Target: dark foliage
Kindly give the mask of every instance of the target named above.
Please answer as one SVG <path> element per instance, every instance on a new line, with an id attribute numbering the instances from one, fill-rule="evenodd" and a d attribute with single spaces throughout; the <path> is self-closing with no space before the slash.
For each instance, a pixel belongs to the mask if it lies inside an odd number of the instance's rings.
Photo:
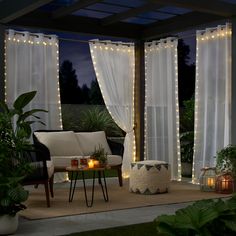
<path id="1" fill-rule="evenodd" d="M 91 83 L 90 98 L 90 103 L 93 104 L 100 105 L 104 105 L 104 101 L 102 95 L 97 81 L 92 81 Z"/>
<path id="2" fill-rule="evenodd" d="M 180 106 L 183 106 L 183 101 L 191 99 L 193 97 L 195 88 L 195 66 L 194 64 L 188 65 L 189 55 L 190 49 L 188 45 L 186 45 L 182 39 L 179 39 L 178 44 L 178 70 L 179 100 Z"/>
<path id="3" fill-rule="evenodd" d="M 81 103 L 81 90 L 78 84 L 76 72 L 73 68 L 72 62 L 65 60 L 62 64 L 60 68 L 59 78 L 60 84 L 61 102 L 64 104 L 74 104 Z"/>

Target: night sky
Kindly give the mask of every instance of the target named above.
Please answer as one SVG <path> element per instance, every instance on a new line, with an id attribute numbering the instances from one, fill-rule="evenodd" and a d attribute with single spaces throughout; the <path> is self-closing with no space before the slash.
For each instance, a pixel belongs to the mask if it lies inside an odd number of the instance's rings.
<path id="1" fill-rule="evenodd" d="M 78 82 L 81 88 L 83 84 L 87 84 L 89 88 L 90 87 L 91 81 L 96 79 L 95 74 L 93 67 L 92 62 L 90 55 L 90 52 L 88 43 L 74 42 L 71 41 L 59 40 L 60 46 L 59 49 L 60 49 L 59 53 L 60 57 L 60 65 L 65 60 L 70 60 L 73 64 L 73 66 L 76 71 Z M 192 36 L 184 39 L 185 43 L 189 45 L 190 47 L 190 57 L 189 64 L 195 63 L 195 46 L 196 48 L 195 40 L 195 36 Z M 75 39 L 78 38 L 78 39 L 88 41 L 86 40 L 98 38 L 92 36 L 74 35 L 62 34 L 64 35 L 59 35 L 59 38 L 60 39 L 60 37 L 65 38 Z M 181 33 L 180 36 L 188 34 L 188 35 L 191 33 L 187 32 L 185 34 Z M 114 39 L 108 38 L 115 41 L 122 41 L 119 39 Z M 102 39 L 109 39 L 107 38 L 99 38 Z M 121 40 L 124 41 L 128 41 L 127 39 L 125 40 Z"/>
<path id="2" fill-rule="evenodd" d="M 108 40 L 117 41 L 121 41 L 126 42 L 131 40 L 124 39 L 120 39 L 109 37 L 98 37 L 90 35 L 90 36 L 81 35 L 77 34 L 57 33 L 57 34 L 59 38 L 59 54 L 60 66 L 64 60 L 68 60 L 72 62 L 73 66 L 73 67 L 76 71 L 78 83 L 81 88 L 83 84 L 87 84 L 88 87 L 90 87 L 91 81 L 96 79 L 96 78 L 90 54 L 89 43 L 87 42 L 76 42 L 72 41 L 60 40 L 60 38 L 65 38 L 74 40 L 75 39 L 86 41 L 94 39 Z"/>

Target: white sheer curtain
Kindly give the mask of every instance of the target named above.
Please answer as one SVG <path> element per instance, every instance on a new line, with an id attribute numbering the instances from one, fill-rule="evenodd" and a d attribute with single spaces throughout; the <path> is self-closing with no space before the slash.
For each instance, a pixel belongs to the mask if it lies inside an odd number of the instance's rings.
<path id="1" fill-rule="evenodd" d="M 36 90 L 37 94 L 30 104 L 30 109 L 37 108 L 48 110 L 48 113 L 38 113 L 42 120 L 47 126 L 38 123 L 34 124 L 33 129 L 62 129 L 61 114 L 60 95 L 59 91 L 58 50 L 58 42 L 57 37 L 53 35 L 33 34 L 26 32 L 19 32 L 12 30 L 8 30 L 6 34 L 5 55 L 6 76 L 5 77 L 5 98 L 7 103 L 11 105 L 20 94 L 31 91 Z"/>
<path id="2" fill-rule="evenodd" d="M 225 26 L 219 26 L 213 29 L 207 29 L 203 31 L 197 31 L 197 44 L 196 67 L 196 79 L 195 102 L 195 134 L 194 151 L 193 182 L 198 182 L 201 167 L 214 166 L 216 161 L 214 157 L 217 151 L 230 143 L 230 112 L 231 94 L 230 90 L 231 82 L 231 31 L 228 24 Z"/>
<path id="3" fill-rule="evenodd" d="M 147 160 L 159 160 L 168 162 L 171 166 L 171 179 L 181 180 L 180 140 L 179 142 L 179 115 L 178 92 L 178 82 L 177 47 L 178 41 L 174 38 L 168 38 L 162 40 L 145 43 L 145 65 L 146 83 L 145 120 L 145 155 Z"/>
<path id="4" fill-rule="evenodd" d="M 133 97 L 134 87 L 134 44 L 125 44 L 118 42 L 114 43 L 109 41 L 101 42 L 94 40 L 89 43 L 90 47 L 90 50 L 94 67 L 98 81 L 104 100 L 106 106 L 109 112 L 118 126 L 126 132 L 126 135 L 124 143 L 124 151 L 122 169 L 123 173 L 123 177 L 129 177 L 130 163 L 135 160 L 135 152 L 134 123 L 134 111 L 133 113 L 134 105 Z"/>

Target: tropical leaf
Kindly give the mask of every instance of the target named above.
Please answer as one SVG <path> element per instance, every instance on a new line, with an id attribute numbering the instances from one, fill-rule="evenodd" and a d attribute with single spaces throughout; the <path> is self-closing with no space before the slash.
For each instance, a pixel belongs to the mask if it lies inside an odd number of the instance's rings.
<path id="1" fill-rule="evenodd" d="M 43 109 L 33 109 L 31 110 L 26 112 L 19 116 L 19 122 L 22 121 L 23 121 L 29 117 L 32 116 L 36 118 L 36 119 L 40 119 L 40 117 L 33 114 L 40 112 L 49 112 Z"/>
<path id="2" fill-rule="evenodd" d="M 1 199 L 0 203 L 2 207 L 8 207 L 11 203 L 10 199 L 8 198 L 5 198 Z"/>
<path id="3" fill-rule="evenodd" d="M 18 202 L 23 202 L 27 200 L 28 196 L 28 191 L 27 191 L 20 185 L 19 184 L 16 188 L 12 188 L 8 191 L 8 195 L 13 201 Z"/>
<path id="4" fill-rule="evenodd" d="M 15 101 L 13 105 L 13 107 L 17 110 L 21 110 L 35 97 L 36 93 L 36 91 L 32 91 L 30 92 L 24 93 L 19 96 Z"/>
<path id="5" fill-rule="evenodd" d="M 8 106 L 4 103 L 5 102 L 0 101 L 0 109 L 1 109 L 5 112 L 9 112 Z"/>

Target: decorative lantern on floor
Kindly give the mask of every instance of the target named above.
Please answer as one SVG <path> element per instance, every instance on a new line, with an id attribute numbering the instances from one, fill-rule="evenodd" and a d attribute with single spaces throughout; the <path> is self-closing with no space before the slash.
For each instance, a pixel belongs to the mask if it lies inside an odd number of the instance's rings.
<path id="1" fill-rule="evenodd" d="M 215 191 L 215 186 L 216 172 L 216 168 L 210 167 L 205 167 L 201 169 L 200 182 L 200 190 L 203 191 Z"/>
<path id="2" fill-rule="evenodd" d="M 230 194 L 234 192 L 234 180 L 232 174 L 229 172 L 227 172 L 222 174 L 218 176 L 217 175 L 216 182 L 216 192 L 221 193 Z"/>

